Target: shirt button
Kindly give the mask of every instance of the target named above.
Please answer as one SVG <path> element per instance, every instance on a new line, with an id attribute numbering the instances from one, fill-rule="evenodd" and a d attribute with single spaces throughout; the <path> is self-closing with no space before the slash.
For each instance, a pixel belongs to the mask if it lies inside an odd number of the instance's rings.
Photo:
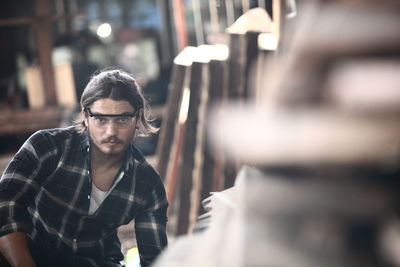
<path id="1" fill-rule="evenodd" d="M 89 201 L 91 197 L 89 194 L 88 197 Z"/>

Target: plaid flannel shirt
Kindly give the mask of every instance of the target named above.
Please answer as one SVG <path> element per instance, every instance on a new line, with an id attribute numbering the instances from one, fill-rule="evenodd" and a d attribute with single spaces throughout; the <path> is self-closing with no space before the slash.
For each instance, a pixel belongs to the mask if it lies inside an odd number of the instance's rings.
<path id="1" fill-rule="evenodd" d="M 157 173 L 133 145 L 128 148 L 123 165 L 113 184 L 107 197 L 92 216 L 88 214 L 91 190 L 89 147 L 88 135 L 76 133 L 74 126 L 62 129 L 41 130 L 32 135 L 24 144 L 7 167 L 0 181 L 0 236 L 14 232 L 26 232 L 31 240 L 36 244 L 52 248 L 62 252 L 89 257 L 100 258 L 117 262 L 123 259 L 120 242 L 117 236 L 117 228 L 121 225 L 127 224 L 134 219 L 136 239 L 142 266 L 148 265 L 167 244 L 166 227 L 166 212 L 168 205 L 163 184 Z"/>

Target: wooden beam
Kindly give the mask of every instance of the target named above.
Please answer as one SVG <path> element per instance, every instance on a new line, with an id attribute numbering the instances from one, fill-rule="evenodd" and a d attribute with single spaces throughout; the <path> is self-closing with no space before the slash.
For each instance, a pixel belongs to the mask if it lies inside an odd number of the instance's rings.
<path id="1" fill-rule="evenodd" d="M 173 70 L 170 84 L 169 84 L 166 107 L 167 105 L 167 111 L 163 115 L 161 125 L 161 130 L 159 139 L 159 143 L 157 147 L 157 154 L 159 158 L 157 169 L 162 179 L 165 179 L 167 176 L 167 169 L 171 156 L 172 146 L 174 138 L 175 132 L 175 128 L 178 122 L 178 118 L 185 77 L 188 70 L 187 66 L 176 64 L 173 65 Z"/>
<path id="2" fill-rule="evenodd" d="M 179 172 L 179 180 L 180 184 L 179 191 L 179 207 L 177 225 L 177 235 L 183 235 L 188 233 L 191 222 L 191 216 L 192 202 L 191 193 L 193 189 L 194 181 L 194 169 L 196 165 L 195 155 L 198 144 L 198 136 L 200 133 L 199 120 L 202 90 L 204 81 L 203 79 L 205 63 L 193 62 L 191 70 L 190 81 L 190 93 L 189 108 L 185 128 L 185 134 L 181 159 L 181 168 Z M 197 208 L 196 202 L 194 203 L 196 210 Z"/>
<path id="3" fill-rule="evenodd" d="M 211 60 L 207 69 L 209 77 L 208 90 L 208 97 L 205 110 L 205 121 L 203 129 L 200 129 L 201 134 L 203 134 L 204 143 L 203 144 L 203 155 L 202 178 L 200 182 L 200 198 L 198 210 L 198 216 L 204 212 L 201 202 L 203 200 L 210 196 L 210 192 L 220 191 L 223 190 L 223 178 L 221 166 L 222 157 L 221 148 L 217 146 L 211 146 L 209 142 L 207 131 L 208 131 L 208 119 L 213 115 L 212 108 L 222 103 L 223 91 L 226 84 L 226 61 L 215 60 Z"/>
<path id="4" fill-rule="evenodd" d="M 217 0 L 209 0 L 209 6 L 210 22 L 211 34 L 217 34 L 221 31 L 219 30 L 220 28 L 219 22 L 218 7 Z"/>
<path id="5" fill-rule="evenodd" d="M 64 113 L 63 109 L 55 107 L 48 107 L 50 108 L 39 109 L 23 110 L 17 111 L 9 109 L 2 110 L 0 114 L 0 135 L 10 135 L 33 132 L 37 130 L 48 128 L 52 128 L 59 127 L 63 117 L 64 117 Z"/>
<path id="6" fill-rule="evenodd" d="M 226 9 L 226 18 L 228 27 L 232 25 L 235 21 L 235 13 L 234 9 L 235 9 L 234 5 L 233 0 L 227 0 L 225 1 Z"/>
<path id="7" fill-rule="evenodd" d="M 34 22 L 34 18 L 32 17 L 19 17 L 21 18 L 16 18 L 0 19 L 0 27 L 11 26 L 25 25 L 25 24 L 29 25 L 33 23 Z"/>
<path id="8" fill-rule="evenodd" d="M 46 104 L 52 106 L 57 104 L 56 95 L 55 83 L 54 76 L 54 70 L 52 62 L 52 41 L 50 1 L 48 0 L 36 0 L 35 5 L 37 18 L 34 24 L 35 34 L 39 57 L 39 62 L 41 66 L 41 72 L 43 80 L 45 91 L 46 100 Z"/>
<path id="9" fill-rule="evenodd" d="M 245 72 L 244 79 L 245 77 L 244 86 L 244 92 L 243 98 L 249 98 L 254 99 L 255 94 L 256 80 L 256 72 L 258 53 L 259 55 L 258 40 L 259 32 L 247 32 L 245 35 L 246 49 Z"/>
<path id="10" fill-rule="evenodd" d="M 175 55 L 174 51 L 173 36 L 173 32 L 171 25 L 173 25 L 172 19 L 173 17 L 170 11 L 171 4 L 164 0 L 156 0 L 156 4 L 159 10 L 161 10 L 162 24 L 162 28 L 160 32 L 159 31 L 160 37 L 161 63 L 162 66 L 169 65 L 171 60 Z"/>
<path id="11" fill-rule="evenodd" d="M 229 35 L 229 49 L 230 56 L 228 62 L 228 76 L 229 74 L 228 83 L 228 91 L 226 95 L 228 96 L 229 100 L 236 99 L 240 98 L 244 96 L 245 84 L 245 77 L 244 77 L 246 58 L 246 51 L 247 49 L 245 35 L 241 34 L 231 33 Z"/>
<path id="12" fill-rule="evenodd" d="M 205 44 L 205 40 L 203 22 L 202 15 L 201 11 L 200 4 L 199 0 L 192 0 L 192 5 L 194 24 L 194 28 L 196 39 L 196 45 L 200 45 Z"/>
<path id="13" fill-rule="evenodd" d="M 182 0 L 173 0 L 173 9 L 176 31 L 178 47 L 178 52 L 182 51 L 188 44 L 188 39 L 186 25 L 186 21 L 184 11 L 184 5 Z"/>
<path id="14" fill-rule="evenodd" d="M 21 17 L 19 18 L 14 18 L 0 19 L 0 27 L 18 26 L 21 25 L 33 25 L 35 21 L 35 17 Z M 57 15 L 53 15 L 49 17 L 51 22 L 52 21 L 63 20 L 67 20 L 71 21 L 71 20 L 79 17 L 83 17 L 86 15 L 83 13 L 75 13 L 77 14 Z"/>
<path id="15" fill-rule="evenodd" d="M 286 1 L 277 0 L 273 0 L 272 5 L 273 12 L 272 13 L 272 19 L 276 26 L 276 33 L 278 37 L 278 41 L 280 44 L 281 40 L 281 35 L 284 27 L 285 19 Z"/>

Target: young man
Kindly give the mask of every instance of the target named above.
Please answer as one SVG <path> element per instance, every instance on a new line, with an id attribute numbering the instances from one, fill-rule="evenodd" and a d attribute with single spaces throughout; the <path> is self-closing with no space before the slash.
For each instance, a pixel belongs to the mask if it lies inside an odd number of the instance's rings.
<path id="1" fill-rule="evenodd" d="M 85 88 L 81 99 L 82 119 L 76 122 L 75 126 L 62 129 L 41 130 L 32 135 L 19 150 L 5 171 L 0 181 L 0 251 L 11 265 L 27 267 L 34 266 L 118 266 L 123 257 L 117 234 L 118 227 L 134 219 L 136 238 L 142 266 L 148 266 L 168 243 L 165 229 L 167 220 L 166 213 L 168 205 L 163 184 L 158 175 L 132 143 L 135 133 L 146 134 L 156 131 L 148 122 L 147 105 L 137 84 L 132 76 L 120 70 L 106 70 L 93 77 Z"/>

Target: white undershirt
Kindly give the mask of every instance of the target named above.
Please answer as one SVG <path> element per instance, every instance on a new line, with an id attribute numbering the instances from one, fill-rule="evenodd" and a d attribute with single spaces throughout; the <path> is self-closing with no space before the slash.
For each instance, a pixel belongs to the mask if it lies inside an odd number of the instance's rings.
<path id="1" fill-rule="evenodd" d="M 108 191 L 102 191 L 97 188 L 94 183 L 92 183 L 92 187 L 90 201 L 89 215 L 92 215 L 98 208 L 104 200 L 106 198 Z"/>

